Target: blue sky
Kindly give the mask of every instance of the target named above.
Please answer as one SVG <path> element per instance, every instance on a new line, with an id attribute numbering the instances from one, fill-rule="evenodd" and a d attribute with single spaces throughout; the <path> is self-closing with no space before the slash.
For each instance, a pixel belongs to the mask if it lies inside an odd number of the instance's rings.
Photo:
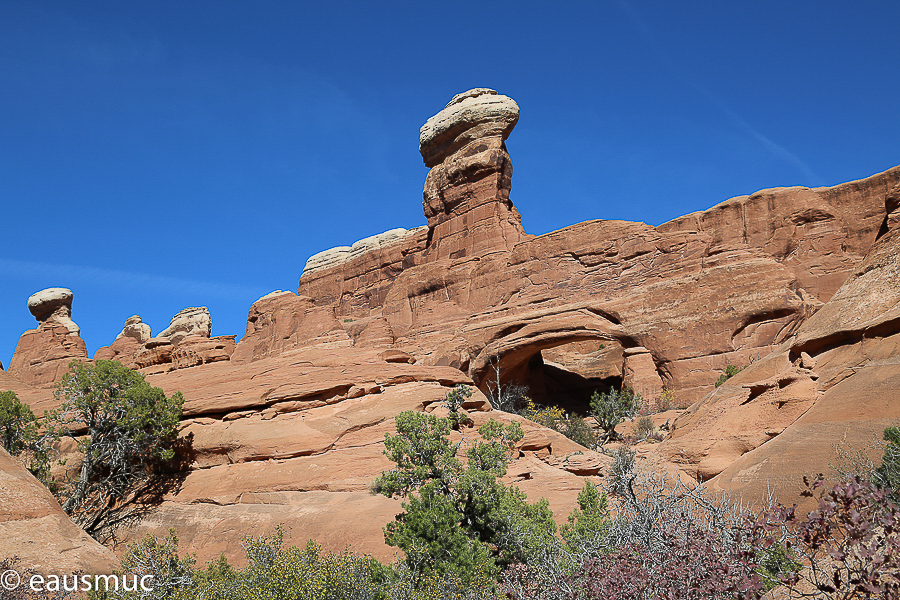
<path id="1" fill-rule="evenodd" d="M 274 289 L 295 290 L 306 259 L 314 253 L 396 227 L 423 225 L 421 193 L 427 171 L 418 153 L 418 128 L 456 93 L 475 87 L 491 87 L 519 102 L 522 116 L 508 143 L 514 166 L 512 196 L 528 233 L 544 233 L 589 219 L 626 219 L 656 224 L 765 187 L 830 185 L 865 177 L 898 164 L 900 76 L 896 42 L 898 2 L 668 2 L 629 0 L 582 2 L 381 2 L 85 1 L 1 0 L 0 10 L 0 202 L 3 242 L 0 246 L 0 362 L 7 367 L 21 332 L 37 325 L 25 307 L 28 295 L 50 286 L 74 290 L 73 315 L 91 354 L 114 339 L 127 316 L 139 313 L 156 333 L 183 307 L 205 305 L 212 311 L 214 335 L 242 334 L 251 302 Z"/>

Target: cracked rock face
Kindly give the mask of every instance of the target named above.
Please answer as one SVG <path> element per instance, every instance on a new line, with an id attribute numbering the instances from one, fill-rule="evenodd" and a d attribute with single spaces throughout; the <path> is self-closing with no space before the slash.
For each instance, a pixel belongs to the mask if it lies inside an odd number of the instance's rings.
<path id="1" fill-rule="evenodd" d="M 510 200 L 512 165 L 504 143 L 518 120 L 519 107 L 512 99 L 487 88 L 477 88 L 455 96 L 445 108 L 427 121 L 420 131 L 420 152 L 426 165 L 430 167 L 423 194 L 423 205 L 429 228 L 429 260 L 470 258 L 497 250 L 508 251 L 518 242 L 525 238 L 520 216 Z"/>
<path id="2" fill-rule="evenodd" d="M 57 323 L 65 326 L 72 335 L 80 335 L 80 329 L 71 318 L 71 306 L 73 298 L 72 290 L 65 288 L 49 288 L 38 292 L 29 297 L 28 302 L 29 310 L 41 324 L 48 322 Z"/>

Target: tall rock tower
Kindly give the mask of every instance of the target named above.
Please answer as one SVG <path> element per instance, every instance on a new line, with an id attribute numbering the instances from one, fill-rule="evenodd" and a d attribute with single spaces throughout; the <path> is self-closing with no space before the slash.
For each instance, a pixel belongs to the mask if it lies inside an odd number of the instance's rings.
<path id="1" fill-rule="evenodd" d="M 426 165 L 431 169 L 426 179 L 423 197 L 424 210 L 429 226 L 427 261 L 449 258 L 453 259 L 482 255 L 495 251 L 507 251 L 526 237 L 521 225 L 521 217 L 509 199 L 512 165 L 504 143 L 518 121 L 519 107 L 512 99 L 488 88 L 476 88 L 455 96 L 445 108 L 427 121 L 420 131 L 420 152 Z"/>

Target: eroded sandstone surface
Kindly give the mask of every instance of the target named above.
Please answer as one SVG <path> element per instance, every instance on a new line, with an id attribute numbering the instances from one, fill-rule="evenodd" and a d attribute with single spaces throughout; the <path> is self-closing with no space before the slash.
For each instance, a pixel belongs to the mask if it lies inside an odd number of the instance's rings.
<path id="1" fill-rule="evenodd" d="M 18 557 L 20 571 L 30 567 L 39 573 L 70 574 L 78 572 L 97 573 L 110 573 L 118 562 L 113 552 L 96 542 L 68 518 L 50 492 L 16 460 L 0 446 L 0 556 L 7 558 Z"/>
<path id="2" fill-rule="evenodd" d="M 507 477 L 535 499 L 545 495 L 560 521 L 569 513 L 586 476 L 602 483 L 610 459 L 514 415 L 491 410 L 484 394 L 492 383 L 527 385 L 533 400 L 584 413 L 592 391 L 625 385 L 653 401 L 665 395 L 690 409 L 658 416 L 672 428 L 663 443 L 639 447 L 641 459 L 678 477 L 709 481 L 714 488 L 758 499 L 770 488 L 790 503 L 800 477 L 826 471 L 837 442 L 860 443 L 900 418 L 898 231 L 900 199 L 900 168 L 829 188 L 775 188 L 737 197 L 655 227 L 642 223 L 595 220 L 535 237 L 524 233 L 511 191 L 512 164 L 505 143 L 520 115 L 515 101 L 483 87 L 457 95 L 420 130 L 420 151 L 428 171 L 422 199 L 427 226 L 393 230 L 313 255 L 303 268 L 297 291 L 273 291 L 250 306 L 244 336 L 211 336 L 211 316 L 202 309 L 185 309 L 155 338 L 139 320 L 128 319 L 121 335 L 93 358 L 116 359 L 145 373 L 152 384 L 186 398 L 181 434 L 188 444 L 166 499 L 122 538 L 128 540 L 177 528 L 183 550 L 196 553 L 201 562 L 220 554 L 239 560 L 241 536 L 264 533 L 284 522 L 294 544 L 313 537 L 335 551 L 347 546 L 386 559 L 394 553 L 383 541 L 381 527 L 401 510 L 398 501 L 371 494 L 368 484 L 390 464 L 382 454 L 384 434 L 394 432 L 394 419 L 402 410 L 442 411 L 440 400 L 457 383 L 479 387 L 467 406 L 477 424 L 491 417 L 522 422 L 526 432 Z M 12 389 L 38 410 L 53 405 L 50 389 L 71 357 L 88 360 L 77 332 L 49 319 L 22 336 L 8 373 L 0 371 L 0 389 Z M 747 367 L 719 388 L 713 385 L 727 364 Z"/>

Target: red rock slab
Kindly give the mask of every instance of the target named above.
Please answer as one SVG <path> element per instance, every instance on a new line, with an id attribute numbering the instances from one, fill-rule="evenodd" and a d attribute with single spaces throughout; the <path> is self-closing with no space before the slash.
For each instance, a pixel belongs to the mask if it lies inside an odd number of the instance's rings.
<path id="1" fill-rule="evenodd" d="M 204 502 L 192 504 L 165 502 L 142 520 L 138 526 L 122 532 L 125 540 L 141 539 L 148 534 L 164 537 L 173 526 L 179 537 L 179 552 L 195 554 L 199 565 L 203 565 L 224 553 L 232 565 L 244 566 L 248 563 L 241 543 L 249 536 L 272 535 L 279 524 L 285 527 L 285 544 L 303 547 L 312 538 L 334 553 L 348 549 L 359 554 L 369 554 L 382 561 L 392 561 L 398 551 L 384 543 L 381 527 L 402 511 L 399 500 L 364 492 L 342 492 L 308 491 L 299 492 L 245 493 L 238 502 L 222 505 Z M 125 544 L 121 544 L 115 551 L 124 552 Z"/>
<path id="2" fill-rule="evenodd" d="M 386 422 L 405 410 L 423 410 L 427 404 L 440 401 L 451 389 L 434 382 L 411 382 L 385 388 L 381 393 L 343 400 L 333 404 L 282 414 L 251 413 L 244 417 L 227 421 L 200 418 L 188 423 L 179 434 L 190 438 L 196 467 L 203 468 L 214 465 L 322 454 L 334 448 L 346 436 Z"/>
<path id="3" fill-rule="evenodd" d="M 242 495 L 252 493 L 289 491 L 366 492 L 372 482 L 382 471 L 391 469 L 394 465 L 382 453 L 383 447 L 383 436 L 376 448 L 357 448 L 335 449 L 320 455 L 308 456 L 279 460 L 275 459 L 222 465 L 194 470 L 186 478 L 177 493 L 170 495 L 166 500 L 184 504 L 198 503 L 229 504 L 238 503 Z M 392 426 L 388 432 L 396 433 Z"/>
<path id="4" fill-rule="evenodd" d="M 838 463 L 837 447 L 865 450 L 875 438 L 879 438 L 884 428 L 900 423 L 900 364 L 876 365 L 857 368 L 855 374 L 834 386 L 805 414 L 778 436 L 737 459 L 711 481 L 711 489 L 720 490 L 755 501 L 762 501 L 770 489 L 777 493 L 779 501 L 788 505 L 801 500 L 798 495 L 803 488 L 801 478 L 823 473 L 832 479 L 838 476 L 828 465 Z M 869 456 L 876 461 L 880 456 Z"/>
<path id="5" fill-rule="evenodd" d="M 113 553 L 96 542 L 69 519 L 50 492 L 22 466 L 4 450 L 0 447 L 0 556 L 7 557 L 17 556 L 22 569 L 33 568 L 38 574 L 109 573 L 119 565 Z"/>
<path id="6" fill-rule="evenodd" d="M 333 402 L 345 397 L 353 386 L 364 388 L 378 386 L 384 388 L 410 382 L 436 382 L 446 386 L 471 383 L 468 377 L 456 369 L 384 362 L 378 357 L 378 350 L 336 349 L 319 349 L 289 352 L 279 357 L 238 364 L 222 362 L 148 376 L 148 381 L 153 385 L 161 387 L 168 393 L 182 391 L 185 401 L 184 416 L 221 415 L 234 411 L 251 410 L 261 411 L 270 406 L 287 402 L 308 402 L 314 406 L 318 402 Z"/>
<path id="7" fill-rule="evenodd" d="M 85 343 L 79 336 L 70 334 L 68 327 L 48 320 L 36 329 L 26 331 L 21 336 L 7 372 L 22 382 L 34 386 L 49 386 L 58 381 L 69 369 L 69 364 L 72 360 L 87 361 L 87 353 Z"/>

